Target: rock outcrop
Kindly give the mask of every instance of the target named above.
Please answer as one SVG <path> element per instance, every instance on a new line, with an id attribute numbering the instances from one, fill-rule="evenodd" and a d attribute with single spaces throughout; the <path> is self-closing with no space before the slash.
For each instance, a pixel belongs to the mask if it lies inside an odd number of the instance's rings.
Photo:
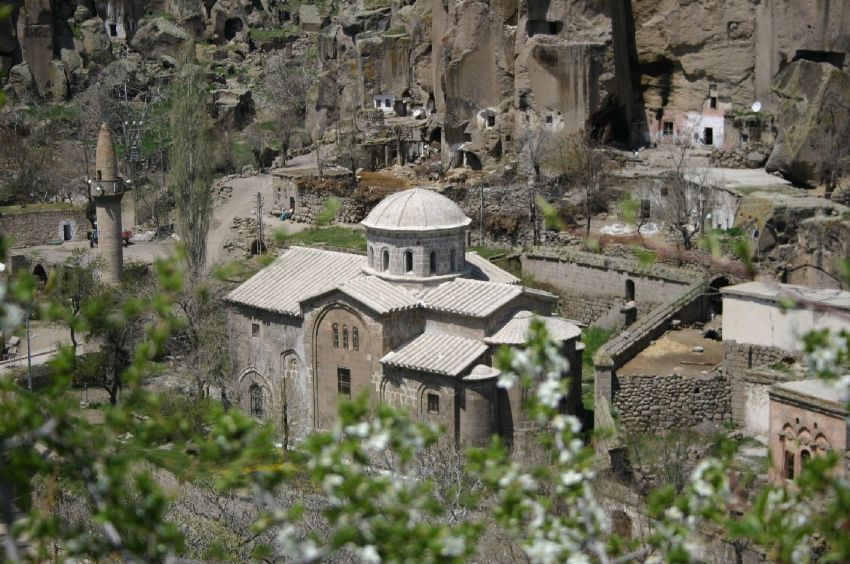
<path id="1" fill-rule="evenodd" d="M 190 38 L 186 31 L 162 17 L 158 17 L 147 22 L 137 30 L 131 42 L 132 46 L 145 56 L 155 58 L 165 56 L 175 58 L 182 45 Z"/>
<path id="2" fill-rule="evenodd" d="M 829 166 L 829 159 L 841 159 L 846 152 L 850 140 L 850 73 L 843 71 L 828 63 L 814 63 L 803 59 L 786 66 L 776 77 L 774 88 L 775 95 L 780 99 L 775 122 L 779 133 L 766 167 L 769 172 L 777 172 L 794 183 L 810 186 L 820 184 L 825 166 Z"/>

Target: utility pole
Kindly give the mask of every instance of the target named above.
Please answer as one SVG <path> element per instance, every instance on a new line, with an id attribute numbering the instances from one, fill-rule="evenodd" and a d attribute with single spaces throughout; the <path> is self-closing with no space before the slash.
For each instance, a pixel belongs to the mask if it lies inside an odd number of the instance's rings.
<path id="1" fill-rule="evenodd" d="M 480 186 L 481 191 L 480 206 L 479 229 L 479 245 L 484 246 L 484 186 L 483 182 Z"/>
<path id="2" fill-rule="evenodd" d="M 265 250 L 263 226 L 262 205 L 262 196 L 259 191 L 257 194 L 257 208 L 256 212 L 257 216 L 257 254 L 259 254 Z"/>
<path id="3" fill-rule="evenodd" d="M 28 390 L 31 391 L 32 389 L 32 379 L 31 348 L 30 321 L 30 313 L 27 309 L 26 318 L 26 326 L 27 348 L 27 353 L 28 375 L 27 379 L 28 385 Z"/>

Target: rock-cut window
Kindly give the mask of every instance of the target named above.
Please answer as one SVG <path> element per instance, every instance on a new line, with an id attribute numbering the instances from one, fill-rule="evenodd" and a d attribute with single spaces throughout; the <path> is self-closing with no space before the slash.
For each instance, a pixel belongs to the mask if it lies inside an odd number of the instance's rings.
<path id="1" fill-rule="evenodd" d="M 264 400 L 262 388 L 257 384 L 252 384 L 249 390 L 250 400 L 250 412 L 252 416 L 261 419 L 264 417 Z"/>
<path id="2" fill-rule="evenodd" d="M 338 350 L 339 346 L 339 325 L 335 322 L 332 327 L 332 334 L 333 348 Z"/>

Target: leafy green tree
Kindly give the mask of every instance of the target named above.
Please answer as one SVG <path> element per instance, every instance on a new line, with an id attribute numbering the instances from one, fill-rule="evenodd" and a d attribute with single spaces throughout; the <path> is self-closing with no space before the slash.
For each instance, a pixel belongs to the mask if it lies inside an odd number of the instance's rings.
<path id="1" fill-rule="evenodd" d="M 206 240 L 213 211 L 213 197 L 210 189 L 213 175 L 212 158 L 211 120 L 208 110 L 208 87 L 202 68 L 194 59 L 194 45 L 189 43 L 181 51 L 172 96 L 171 121 L 171 146 L 169 154 L 171 190 L 174 198 L 176 214 L 176 230 L 185 248 L 189 275 L 195 279 L 203 272 L 206 259 Z"/>

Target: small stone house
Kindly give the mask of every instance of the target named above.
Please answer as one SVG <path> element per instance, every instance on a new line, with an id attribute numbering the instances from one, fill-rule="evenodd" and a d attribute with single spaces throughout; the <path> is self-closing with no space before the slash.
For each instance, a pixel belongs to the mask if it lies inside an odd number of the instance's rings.
<path id="1" fill-rule="evenodd" d="M 481 444 L 497 433 L 518 447 L 535 427 L 524 415 L 521 388 L 503 389 L 496 385 L 500 372 L 492 366 L 494 354 L 501 345 L 522 345 L 534 314 L 543 318 L 551 336 L 562 343 L 563 351 L 571 363 L 572 390 L 580 397 L 580 329 L 569 321 L 552 316 L 558 298 L 551 294 L 519 285 L 519 279 L 465 248 L 469 218 L 449 199 L 433 191 L 419 188 L 396 193 L 382 200 L 361 223 L 367 228 L 367 256 L 294 246 L 228 295 L 229 317 L 239 370 L 236 383 L 240 405 L 249 413 L 276 426 L 287 437 L 298 437 L 314 429 L 329 429 L 336 423 L 338 399 L 366 394 L 371 402 L 407 407 L 416 419 L 440 423 L 455 443 Z"/>

